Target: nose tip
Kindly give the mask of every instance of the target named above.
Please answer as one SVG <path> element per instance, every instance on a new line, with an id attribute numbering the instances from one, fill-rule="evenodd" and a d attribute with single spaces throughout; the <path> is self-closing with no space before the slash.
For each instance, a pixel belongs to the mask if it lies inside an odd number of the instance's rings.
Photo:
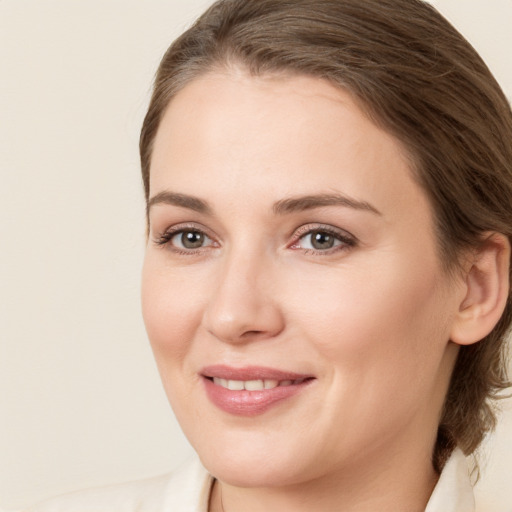
<path id="1" fill-rule="evenodd" d="M 204 323 L 208 332 L 220 340 L 230 343 L 238 343 L 252 340 L 272 338 L 276 336 L 282 331 L 284 324 L 283 319 L 278 309 L 274 304 L 267 302 L 258 305 L 246 298 L 243 303 L 239 300 L 228 300 L 224 297 L 222 302 L 218 301 L 215 306 L 208 308 L 204 316 Z"/>
<path id="2" fill-rule="evenodd" d="M 275 297 L 275 290 L 272 290 L 270 276 L 266 273 L 258 272 L 254 269 L 245 264 L 239 273 L 232 266 L 224 275 L 219 285 L 213 293 L 203 315 L 203 324 L 208 332 L 218 339 L 230 343 L 239 343 L 276 337 L 284 328 L 284 319 L 281 308 Z"/>

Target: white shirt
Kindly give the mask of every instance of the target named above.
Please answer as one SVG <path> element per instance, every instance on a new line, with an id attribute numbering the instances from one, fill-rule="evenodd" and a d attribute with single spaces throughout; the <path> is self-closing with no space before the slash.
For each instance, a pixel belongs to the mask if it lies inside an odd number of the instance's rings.
<path id="1" fill-rule="evenodd" d="M 49 500 L 33 508 L 29 509 L 25 512 L 207 512 L 209 496 L 214 479 L 201 464 L 197 457 L 169 475 L 125 484 L 92 489 L 69 494 Z M 475 512 L 475 506 L 468 468 L 465 457 L 460 450 L 456 450 L 447 462 L 424 512 Z"/>

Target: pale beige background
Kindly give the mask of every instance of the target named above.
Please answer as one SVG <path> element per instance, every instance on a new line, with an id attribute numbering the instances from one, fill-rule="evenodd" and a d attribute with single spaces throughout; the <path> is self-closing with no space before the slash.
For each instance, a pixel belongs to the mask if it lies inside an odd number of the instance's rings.
<path id="1" fill-rule="evenodd" d="M 166 46 L 209 4 L 207 0 L 0 0 L 0 471 L 0 508 L 20 508 L 42 498 L 77 488 L 144 477 L 168 471 L 191 452 L 167 405 L 145 336 L 139 308 L 139 278 L 144 240 L 144 216 L 137 155 L 138 132 L 147 102 L 152 75 Z M 439 0 L 434 2 L 481 52 L 504 87 L 511 96 L 512 0 Z M 479 499 L 493 512 L 512 511 L 512 405 L 508 403 L 497 434 L 485 448 L 491 454 L 479 487 Z"/>

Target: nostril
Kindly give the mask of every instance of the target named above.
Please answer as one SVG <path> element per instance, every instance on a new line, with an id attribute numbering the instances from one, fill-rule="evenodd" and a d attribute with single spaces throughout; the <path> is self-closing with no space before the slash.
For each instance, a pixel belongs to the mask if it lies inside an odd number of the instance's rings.
<path id="1" fill-rule="evenodd" d="M 263 331 L 255 330 L 248 330 L 242 334 L 242 337 L 253 337 L 264 334 L 264 332 Z"/>

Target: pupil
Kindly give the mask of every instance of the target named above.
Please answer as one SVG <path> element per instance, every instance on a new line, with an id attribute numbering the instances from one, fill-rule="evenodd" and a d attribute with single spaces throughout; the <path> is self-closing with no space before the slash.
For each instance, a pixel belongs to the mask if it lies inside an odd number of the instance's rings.
<path id="1" fill-rule="evenodd" d="M 204 242 L 204 235 L 199 232 L 190 231 L 188 232 L 184 232 L 181 237 L 181 241 L 184 247 L 192 249 L 201 247 Z"/>
<path id="2" fill-rule="evenodd" d="M 312 246 L 316 249 L 328 249 L 333 247 L 335 241 L 333 236 L 327 233 L 318 231 L 312 233 Z"/>

